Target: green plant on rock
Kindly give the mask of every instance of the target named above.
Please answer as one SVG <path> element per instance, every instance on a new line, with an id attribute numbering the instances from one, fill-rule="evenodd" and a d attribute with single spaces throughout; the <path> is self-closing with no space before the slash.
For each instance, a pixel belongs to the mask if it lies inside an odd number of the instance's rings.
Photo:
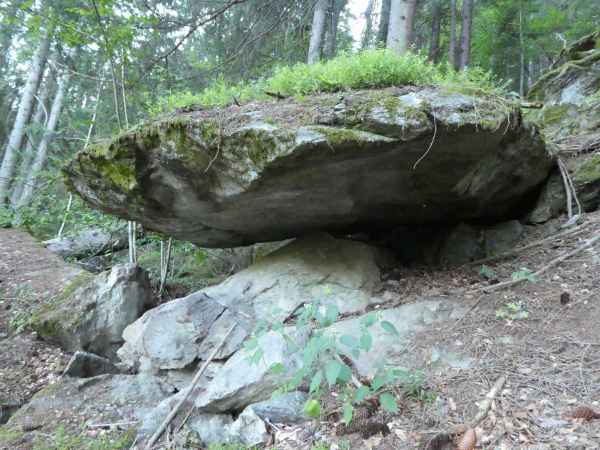
<path id="1" fill-rule="evenodd" d="M 519 320 L 524 320 L 529 317 L 529 313 L 521 302 L 510 302 L 499 308 L 496 311 L 496 317 L 499 319 L 504 319 L 512 321 Z"/>
<path id="2" fill-rule="evenodd" d="M 117 436 L 113 435 L 106 435 L 98 437 L 91 437 L 84 434 L 74 434 L 70 433 L 61 425 L 52 434 L 37 438 L 34 445 L 33 450 L 123 450 L 129 448 L 134 438 L 134 432 L 132 431 Z"/>
<path id="3" fill-rule="evenodd" d="M 283 323 L 278 323 L 271 326 L 271 330 L 281 333 L 291 347 L 291 351 L 301 357 L 302 363 L 301 367 L 291 374 L 290 380 L 278 389 L 274 395 L 294 390 L 307 383 L 310 396 L 304 407 L 305 415 L 316 419 L 322 414 L 322 397 L 328 390 L 341 392 L 340 400 L 343 413 L 343 420 L 347 425 L 352 419 L 355 406 L 369 399 L 377 398 L 382 408 L 388 412 L 395 413 L 399 409 L 391 387 L 401 383 L 408 391 L 416 394 L 421 392 L 423 379 L 410 371 L 393 367 L 387 367 L 385 360 L 380 361 L 380 369 L 368 385 L 362 384 L 356 378 L 347 362 L 349 356 L 359 358 L 361 354 L 373 351 L 373 327 L 379 326 L 387 333 L 398 337 L 398 332 L 392 323 L 382 319 L 378 312 L 370 312 L 361 318 L 359 336 L 332 333 L 328 328 L 338 320 L 340 313 L 337 306 L 316 301 L 305 305 L 298 314 L 296 325 L 299 329 L 310 327 L 311 331 L 308 341 L 300 345 L 285 331 Z M 264 353 L 257 339 L 270 328 L 265 324 L 260 324 L 253 337 L 246 342 L 245 349 L 251 362 L 257 364 L 261 361 Z M 286 369 L 282 363 L 276 363 L 271 367 L 272 373 L 281 373 Z"/>
<path id="4" fill-rule="evenodd" d="M 535 274 L 530 270 L 526 268 L 521 268 L 521 269 L 512 273 L 512 279 L 513 281 L 522 280 L 526 280 L 534 283 L 538 281 L 538 280 Z"/>

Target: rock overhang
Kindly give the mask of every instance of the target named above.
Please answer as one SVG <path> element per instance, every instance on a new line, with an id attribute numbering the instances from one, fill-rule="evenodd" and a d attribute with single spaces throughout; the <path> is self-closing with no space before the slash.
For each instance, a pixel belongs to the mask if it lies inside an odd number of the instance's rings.
<path id="1" fill-rule="evenodd" d="M 182 114 L 140 128 L 79 153 L 64 170 L 68 185 L 95 208 L 141 223 L 147 228 L 207 247 L 230 247 L 294 237 L 317 230 L 346 232 L 372 226 L 414 225 L 471 220 L 495 221 L 522 213 L 523 200 L 534 194 L 547 177 L 554 163 L 535 127 L 522 121 L 518 105 L 495 97 L 478 97 L 429 87 L 356 92 L 311 99 L 309 103 L 288 101 Z"/>

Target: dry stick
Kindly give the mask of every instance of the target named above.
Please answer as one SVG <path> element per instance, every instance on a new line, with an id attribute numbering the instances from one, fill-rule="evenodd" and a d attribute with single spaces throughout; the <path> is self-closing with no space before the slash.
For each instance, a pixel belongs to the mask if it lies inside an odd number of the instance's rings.
<path id="1" fill-rule="evenodd" d="M 481 264 L 488 262 L 506 258 L 517 254 L 521 252 L 538 246 L 543 244 L 557 239 L 563 237 L 575 234 L 590 224 L 596 222 L 588 222 L 569 229 L 556 234 L 531 243 L 527 245 L 505 252 L 492 256 L 484 258 L 468 263 L 469 267 L 470 266 Z"/>
<path id="2" fill-rule="evenodd" d="M 224 344 L 226 340 L 233 331 L 237 325 L 237 323 L 231 326 L 220 342 L 215 348 L 201 368 L 197 372 L 182 398 L 179 401 L 171 411 L 150 439 L 144 448 L 146 450 L 151 450 L 154 445 L 158 440 L 166 428 L 178 413 L 184 403 L 189 398 L 204 372 Z"/>
<path id="3" fill-rule="evenodd" d="M 572 195 L 566 172 L 567 171 L 565 167 L 563 162 L 558 158 L 558 164 L 563 182 L 566 197 L 567 211 L 569 220 L 573 217 L 572 202 Z"/>
<path id="4" fill-rule="evenodd" d="M 164 241 L 161 240 L 161 274 L 159 291 L 158 295 L 161 297 L 165 286 L 168 275 L 169 266 L 171 258 L 172 246 L 172 238 L 169 238 L 167 246 L 166 256 L 164 253 Z"/>
<path id="5" fill-rule="evenodd" d="M 506 376 L 500 376 L 495 383 L 492 388 L 488 393 L 482 404 L 479 408 L 479 412 L 475 417 L 469 424 L 469 428 L 475 428 L 484 420 L 488 413 L 491 408 L 493 402 L 498 393 L 503 387 L 506 382 Z"/>
<path id="6" fill-rule="evenodd" d="M 551 268 L 579 253 L 584 250 L 591 247 L 600 241 L 600 232 L 599 234 L 591 238 L 583 244 L 570 252 L 565 253 L 551 261 L 536 272 L 532 274 L 533 277 L 537 277 L 541 275 Z M 515 280 L 509 280 L 492 286 L 488 286 L 476 289 L 470 292 L 480 292 L 482 291 L 488 293 L 492 292 L 511 286 L 518 284 L 526 280 L 526 278 L 522 278 Z"/>

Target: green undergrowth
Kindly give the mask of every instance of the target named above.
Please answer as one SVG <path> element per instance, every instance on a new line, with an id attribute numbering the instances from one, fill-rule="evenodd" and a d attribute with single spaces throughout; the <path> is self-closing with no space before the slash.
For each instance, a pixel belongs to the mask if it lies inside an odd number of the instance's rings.
<path id="1" fill-rule="evenodd" d="M 134 437 L 134 432 L 129 432 L 119 436 L 112 436 L 108 435 L 93 437 L 87 436 L 84 434 L 72 434 L 66 431 L 63 426 L 59 426 L 53 434 L 42 437 L 38 437 L 34 445 L 33 450 L 122 450 L 129 449 Z"/>
<path id="2" fill-rule="evenodd" d="M 232 104 L 236 100 L 241 103 L 256 100 L 264 100 L 270 98 L 267 93 L 300 98 L 306 95 L 356 89 L 371 89 L 405 85 L 434 85 L 465 93 L 502 95 L 505 89 L 491 74 L 478 68 L 472 68 L 458 73 L 446 65 L 436 65 L 428 62 L 426 56 L 410 53 L 399 55 L 383 49 L 365 51 L 354 54 L 343 54 L 331 60 L 310 65 L 300 64 L 276 68 L 271 77 L 231 85 L 221 79 L 200 93 L 182 92 L 168 95 L 149 105 L 149 114 L 154 115 L 193 105 L 208 107 L 216 107 Z"/>

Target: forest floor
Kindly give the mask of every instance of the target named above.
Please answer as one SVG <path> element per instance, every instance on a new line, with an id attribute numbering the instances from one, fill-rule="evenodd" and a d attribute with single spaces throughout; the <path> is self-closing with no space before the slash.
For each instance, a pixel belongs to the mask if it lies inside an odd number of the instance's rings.
<path id="1" fill-rule="evenodd" d="M 61 258 L 42 247 L 36 240 L 26 233 L 11 229 L 0 229 L 0 423 L 2 423 L 2 410 L 13 410 L 28 400 L 33 394 L 59 378 L 68 360 L 68 356 L 59 348 L 38 339 L 35 333 L 25 330 L 32 309 L 36 307 L 39 303 L 60 293 L 70 278 L 82 271 L 70 265 Z"/>
<path id="2" fill-rule="evenodd" d="M 410 351 L 417 355 L 424 374 L 424 384 L 418 389 L 426 395 L 403 398 L 400 412 L 388 421 L 391 433 L 366 438 L 358 434 L 335 436 L 334 423 L 326 422 L 315 425 L 277 428 L 274 445 L 278 450 L 308 448 L 320 441 L 334 442 L 332 448 L 373 449 L 421 449 L 438 433 L 443 433 L 472 420 L 495 381 L 504 376 L 506 380 L 486 416 L 476 429 L 480 448 L 600 449 L 600 420 L 581 422 L 564 416 L 575 407 L 585 404 L 600 412 L 600 242 L 576 254 L 548 270 L 534 282 L 528 281 L 486 294 L 476 290 L 510 278 L 525 268 L 535 272 L 557 257 L 577 248 L 600 232 L 600 212 L 587 215 L 586 221 L 566 234 L 560 227 L 565 218 L 537 227 L 528 227 L 520 245 L 524 246 L 541 239 L 556 236 L 507 258 L 485 263 L 490 281 L 481 276 L 482 264 L 472 264 L 450 269 L 398 268 L 382 284 L 388 298 L 397 298 L 397 304 L 416 302 L 425 297 L 439 297 L 466 304 L 469 313 L 456 322 L 444 324 L 416 337 Z M 39 340 L 33 332 L 18 330 L 34 304 L 59 293 L 67 280 L 80 271 L 45 249 L 27 234 L 13 230 L 0 230 L 0 405 L 17 405 L 48 384 L 59 378 L 69 356 L 57 348 Z M 456 369 L 443 365 L 430 349 L 438 347 L 456 356 Z"/>

